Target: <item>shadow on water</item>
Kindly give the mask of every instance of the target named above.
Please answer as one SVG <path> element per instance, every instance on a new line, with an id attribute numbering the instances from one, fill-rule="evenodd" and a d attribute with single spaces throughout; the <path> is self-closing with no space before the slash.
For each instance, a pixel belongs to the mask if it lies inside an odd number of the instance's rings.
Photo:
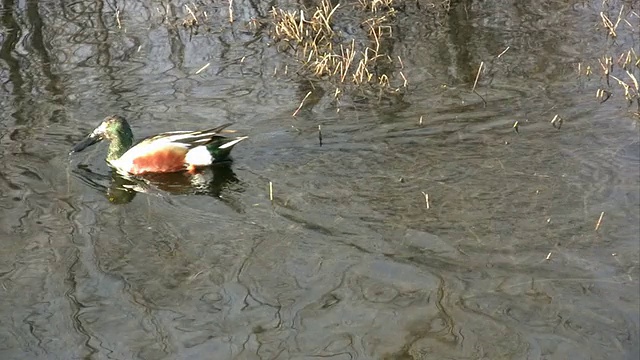
<path id="1" fill-rule="evenodd" d="M 71 171 L 78 179 L 93 189 L 105 195 L 109 202 L 116 204 L 125 204 L 131 202 L 138 193 L 160 196 L 179 195 L 202 195 L 220 198 L 222 192 L 234 184 L 238 184 L 239 180 L 231 167 L 231 161 L 205 168 L 194 174 L 183 172 L 164 174 L 149 174 L 142 177 L 125 177 L 114 171 L 107 175 L 94 172 L 87 166 L 80 165 Z M 234 187 L 235 192 L 241 191 L 238 187 Z"/>

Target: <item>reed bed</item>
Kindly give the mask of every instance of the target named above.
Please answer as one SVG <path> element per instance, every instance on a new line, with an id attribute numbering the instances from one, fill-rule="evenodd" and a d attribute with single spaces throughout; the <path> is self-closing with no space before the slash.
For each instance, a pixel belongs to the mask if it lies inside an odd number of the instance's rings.
<path id="1" fill-rule="evenodd" d="M 608 100 L 617 93 L 622 93 L 629 106 L 635 105 L 635 115 L 640 119 L 640 88 L 639 84 L 640 72 L 640 55 L 633 46 L 626 48 L 620 48 L 617 44 L 630 42 L 618 41 L 622 37 L 630 38 L 632 43 L 640 37 L 640 13 L 632 8 L 606 2 L 600 14 L 601 28 L 612 43 L 612 52 L 601 56 L 598 60 L 598 64 L 588 65 L 578 64 L 578 73 L 582 76 L 591 77 L 595 71 L 599 72 L 604 83 L 596 92 L 596 97 L 602 104 Z M 614 9 L 617 5 L 620 9 Z"/>
<path id="2" fill-rule="evenodd" d="M 314 8 L 308 9 L 287 10 L 275 7 L 271 11 L 272 22 L 271 35 L 277 42 L 281 51 L 291 53 L 301 66 L 302 72 L 315 78 L 329 81 L 335 85 L 334 97 L 338 99 L 345 92 L 345 88 L 357 88 L 370 87 L 385 93 L 402 93 L 408 86 L 407 78 L 402 71 L 403 65 L 399 57 L 393 58 L 388 50 L 390 41 L 393 41 L 393 22 L 395 18 L 394 0 L 361 0 L 347 4 L 339 3 L 333 6 L 330 0 L 321 0 Z M 347 7 L 359 7 L 355 13 L 363 15 L 358 24 L 358 31 L 361 37 L 348 35 L 337 25 L 341 20 L 336 19 L 347 12 Z"/>

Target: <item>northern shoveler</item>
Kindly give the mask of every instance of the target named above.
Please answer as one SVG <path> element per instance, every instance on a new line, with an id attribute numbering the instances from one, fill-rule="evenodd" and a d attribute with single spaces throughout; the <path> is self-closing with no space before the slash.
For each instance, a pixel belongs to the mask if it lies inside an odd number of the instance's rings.
<path id="1" fill-rule="evenodd" d="M 102 123 L 82 141 L 73 147 L 70 153 L 79 152 L 104 139 L 110 141 L 108 153 L 106 160 L 113 168 L 122 173 L 137 175 L 149 173 L 167 173 L 187 170 L 192 173 L 199 167 L 204 167 L 227 158 L 234 145 L 248 137 L 241 137 L 229 138 L 219 134 L 231 124 L 225 124 L 211 129 L 199 131 L 180 131 L 168 132 L 149 137 L 133 145 L 133 133 L 127 121 L 122 117 L 114 115 L 106 117 Z"/>

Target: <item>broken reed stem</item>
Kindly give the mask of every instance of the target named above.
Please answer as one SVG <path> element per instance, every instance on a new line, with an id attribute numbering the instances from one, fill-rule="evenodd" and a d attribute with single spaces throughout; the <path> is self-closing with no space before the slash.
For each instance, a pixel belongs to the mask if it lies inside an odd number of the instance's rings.
<path id="1" fill-rule="evenodd" d="M 625 71 L 631 79 L 632 80 L 636 90 L 636 96 L 640 90 L 640 86 L 637 79 L 636 78 L 629 70 L 625 70 Z"/>
<path id="2" fill-rule="evenodd" d="M 399 73 L 403 79 L 404 80 L 403 87 L 405 87 L 406 88 L 408 84 L 408 80 L 407 79 L 401 70 Z"/>
<path id="3" fill-rule="evenodd" d="M 484 65 L 484 61 L 483 63 L 482 61 L 478 69 L 475 79 L 474 84 L 472 90 L 473 91 L 475 92 L 476 87 L 478 82 L 481 71 Z"/>
<path id="4" fill-rule="evenodd" d="M 595 227 L 595 231 L 598 231 L 601 225 L 603 217 L 605 213 L 603 210 L 600 215 Z"/>
<path id="5" fill-rule="evenodd" d="M 273 201 L 273 185 L 271 181 L 269 183 L 269 195 L 270 201 Z"/>
<path id="6" fill-rule="evenodd" d="M 210 66 L 210 63 L 208 63 L 195 72 L 195 76 L 196 75 L 202 72 Z"/>
<path id="7" fill-rule="evenodd" d="M 119 29 L 123 28 L 120 20 L 120 9 L 116 9 L 116 11 L 115 15 L 118 28 Z"/>
<path id="8" fill-rule="evenodd" d="M 233 0 L 229 0 L 229 7 L 228 5 L 229 12 L 229 22 L 232 23 L 234 22 L 233 13 Z"/>
<path id="9" fill-rule="evenodd" d="M 306 99 L 310 96 L 312 92 L 310 90 L 303 99 L 300 104 L 296 110 L 292 115 L 294 118 L 297 114 L 301 109 Z"/>
<path id="10" fill-rule="evenodd" d="M 195 14 L 190 8 L 187 3 L 186 5 L 185 3 L 185 7 L 192 17 L 196 25 L 198 25 L 198 20 Z"/>
<path id="11" fill-rule="evenodd" d="M 484 61 L 483 63 L 482 61 L 478 69 L 472 90 L 473 93 L 480 97 L 483 102 L 484 107 L 488 106 L 487 105 L 487 103 L 485 99 L 476 91 L 476 87 L 479 79 L 480 74 L 484 65 Z"/>
<path id="12" fill-rule="evenodd" d="M 507 52 L 510 48 L 510 46 L 506 46 L 508 47 L 500 53 L 497 57 L 498 58 L 499 58 Z"/>
<path id="13" fill-rule="evenodd" d="M 425 198 L 426 208 L 429 209 L 430 209 L 429 196 L 427 193 L 423 192 L 421 193 L 423 194 Z"/>
<path id="14" fill-rule="evenodd" d="M 619 24 L 622 19 L 622 14 L 624 9 L 624 5 L 622 5 L 619 12 L 618 17 L 615 24 L 613 24 L 611 20 L 609 18 L 604 12 L 600 12 L 600 15 L 602 19 L 604 26 L 609 30 L 609 34 L 613 37 L 617 37 L 616 30 Z"/>
<path id="15" fill-rule="evenodd" d="M 561 128 L 563 121 L 563 120 L 557 113 L 551 121 L 552 126 L 557 129 L 559 130 Z"/>

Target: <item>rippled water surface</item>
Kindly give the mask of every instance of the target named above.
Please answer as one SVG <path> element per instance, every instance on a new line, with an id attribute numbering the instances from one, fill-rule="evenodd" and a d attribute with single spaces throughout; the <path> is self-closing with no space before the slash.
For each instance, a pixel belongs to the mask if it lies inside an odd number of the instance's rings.
<path id="1" fill-rule="evenodd" d="M 610 88 L 614 97 L 601 104 L 593 95 L 605 85 L 596 60 L 618 46 L 640 52 L 637 38 L 622 35 L 613 43 L 602 29 L 600 1 L 458 1 L 447 15 L 398 14 L 413 25 L 396 29 L 393 54 L 402 58 L 409 85 L 402 100 L 334 103 L 332 87 L 296 76 L 294 60 L 272 47 L 266 32 L 248 30 L 246 23 L 253 18 L 267 19 L 271 4 L 235 0 L 235 23 L 227 23 L 228 2 L 204 2 L 213 26 L 194 34 L 178 24 L 186 12 L 182 2 L 3 1 L 0 10 L 0 104 L 0 359 L 483 359 L 637 359 L 640 354 L 639 335 L 640 152 L 638 124 L 615 82 Z M 193 178 L 180 174 L 133 185 L 109 172 L 104 144 L 68 157 L 69 148 L 113 112 L 127 117 L 139 138 L 163 131 L 201 129 L 232 121 L 235 131 L 250 138 L 234 148 L 234 163 L 217 166 Z M 577 76 L 578 64 L 593 65 L 593 76 Z M 477 86 L 479 96 L 471 91 L 480 62 L 486 66 Z M 292 114 L 311 89 L 313 94 L 294 118 Z M 559 130 L 549 122 L 557 113 L 564 120 Z M 628 19 L 638 33 L 638 8 Z M 318 125 L 322 126 L 322 147 L 318 140 Z"/>

